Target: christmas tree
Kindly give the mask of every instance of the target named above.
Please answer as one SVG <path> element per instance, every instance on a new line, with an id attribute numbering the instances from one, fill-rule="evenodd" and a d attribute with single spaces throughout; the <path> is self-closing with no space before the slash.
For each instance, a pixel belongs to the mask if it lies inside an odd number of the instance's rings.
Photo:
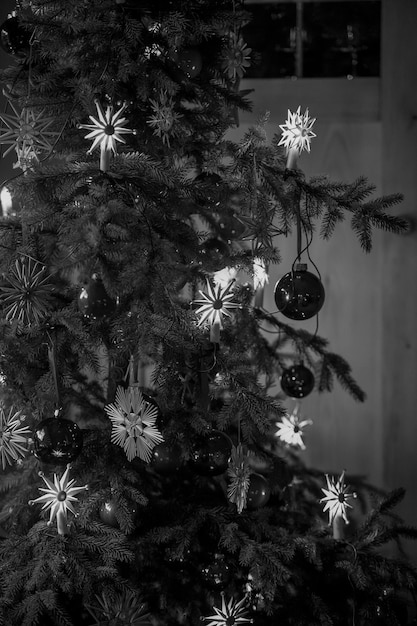
<path id="1" fill-rule="evenodd" d="M 347 216 L 365 252 L 371 249 L 373 227 L 400 233 L 406 225 L 387 211 L 401 196 L 372 198 L 373 187 L 363 177 L 351 183 L 318 178 L 306 180 L 297 157 L 313 148 L 314 122 L 306 108 L 289 112 L 276 136 L 269 141 L 262 118 L 236 143 L 227 134 L 238 122 L 238 110 L 250 110 L 249 95 L 238 88 L 252 55 L 241 34 L 251 16 L 234 0 L 89 0 L 23 0 L 2 28 L 2 45 L 14 58 L 1 77 L 10 108 L 1 117 L 0 141 L 6 152 L 16 152 L 17 175 L 6 183 L 16 207 L 0 223 L 1 310 L 1 561 L 0 624 L 7 626 L 128 624 L 227 626 L 246 623 L 298 625 L 409 624 L 417 574 L 406 558 L 387 557 L 380 549 L 390 542 L 417 535 L 394 514 L 403 490 L 384 495 L 338 468 L 333 476 L 305 467 L 296 451 L 304 447 L 303 430 L 311 424 L 302 415 L 301 400 L 309 394 L 331 392 L 335 381 L 360 401 L 365 397 L 343 357 L 333 352 L 325 339 L 302 328 L 304 320 L 315 318 L 326 302 L 318 268 L 308 262 L 312 236 L 328 237 Z M 264 308 L 269 266 L 280 262 L 279 240 L 295 232 L 297 247 L 274 291 L 276 312 Z M 289 397 L 296 405 L 292 412 L 284 404 Z"/>

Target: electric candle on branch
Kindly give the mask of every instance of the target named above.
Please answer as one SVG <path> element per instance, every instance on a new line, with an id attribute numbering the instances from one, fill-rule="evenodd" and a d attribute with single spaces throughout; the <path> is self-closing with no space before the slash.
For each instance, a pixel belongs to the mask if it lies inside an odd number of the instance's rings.
<path id="1" fill-rule="evenodd" d="M 285 124 L 279 126 L 283 133 L 279 145 L 283 145 L 287 151 L 287 158 L 286 169 L 296 169 L 297 160 L 303 149 L 310 153 L 310 145 L 311 139 L 317 135 L 311 130 L 316 118 L 310 118 L 307 108 L 303 116 L 301 113 L 301 107 L 299 106 L 296 112 L 292 113 L 288 109 L 288 117 Z"/>
<path id="2" fill-rule="evenodd" d="M 100 146 L 100 170 L 104 172 L 108 169 L 111 153 L 117 154 L 117 142 L 126 143 L 122 136 L 124 134 L 133 134 L 133 130 L 129 129 L 124 126 L 127 119 L 121 116 L 127 105 L 124 105 L 113 114 L 113 107 L 107 106 L 105 113 L 99 101 L 95 101 L 97 110 L 98 120 L 90 115 L 91 124 L 80 124 L 78 128 L 92 131 L 85 136 L 86 139 L 93 139 L 93 143 L 88 152 L 91 154 L 96 147 Z"/>

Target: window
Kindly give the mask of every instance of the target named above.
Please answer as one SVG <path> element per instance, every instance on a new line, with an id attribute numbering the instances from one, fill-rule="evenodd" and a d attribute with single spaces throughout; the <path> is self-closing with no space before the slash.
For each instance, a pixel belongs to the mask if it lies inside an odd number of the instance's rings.
<path id="1" fill-rule="evenodd" d="M 252 49 L 252 65 L 248 70 L 246 75 L 251 78 L 308 77 L 374 77 L 380 74 L 380 36 L 381 2 L 373 0 L 360 1 L 333 1 L 315 2 L 309 1 L 246 3 L 245 6 L 252 16 L 251 22 L 245 26 L 243 34 L 245 40 Z"/>

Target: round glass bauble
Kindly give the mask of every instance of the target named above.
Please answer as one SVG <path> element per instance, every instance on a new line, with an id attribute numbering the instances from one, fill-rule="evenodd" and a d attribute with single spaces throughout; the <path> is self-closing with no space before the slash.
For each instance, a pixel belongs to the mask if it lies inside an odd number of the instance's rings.
<path id="1" fill-rule="evenodd" d="M 198 250 L 198 261 L 203 267 L 209 271 L 219 271 L 228 265 L 228 260 L 230 257 L 230 250 L 228 244 L 217 238 L 213 237 L 208 239 L 201 244 Z"/>
<path id="2" fill-rule="evenodd" d="M 271 490 L 268 482 L 266 478 L 260 474 L 252 473 L 250 476 L 249 489 L 248 487 L 246 507 L 251 510 L 259 508 L 267 504 L 270 498 Z"/>
<path id="3" fill-rule="evenodd" d="M 117 508 L 117 504 L 115 500 L 104 501 L 99 510 L 99 516 L 102 522 L 107 525 L 113 527 L 118 527 L 119 525 L 116 515 Z"/>
<path id="4" fill-rule="evenodd" d="M 221 230 L 221 235 L 224 239 L 229 240 L 239 240 L 243 235 L 245 231 L 245 226 L 243 222 L 239 220 L 235 213 L 230 213 L 232 214 L 222 216 L 219 221 L 218 225 Z"/>
<path id="5" fill-rule="evenodd" d="M 274 295 L 277 308 L 286 317 L 293 320 L 305 320 L 309 319 L 317 314 L 323 306 L 325 295 L 323 286 L 319 278 L 307 270 L 305 264 L 298 264 L 294 271 L 288 272 L 276 283 Z"/>
<path id="6" fill-rule="evenodd" d="M 52 464 L 65 465 L 75 460 L 79 455 L 82 449 L 83 443 L 83 435 L 82 431 L 75 422 L 61 417 L 52 417 L 42 421 L 37 425 L 33 435 L 34 449 L 34 454 L 41 462 Z"/>
<path id="7" fill-rule="evenodd" d="M 180 68 L 189 79 L 192 79 L 199 75 L 202 69 L 203 64 L 201 54 L 198 49 L 194 48 L 186 48 L 181 50 L 177 51 L 176 58 L 177 63 Z"/>
<path id="8" fill-rule="evenodd" d="M 23 57 L 28 54 L 29 48 L 30 35 L 28 31 L 23 28 L 19 22 L 19 20 L 16 16 L 12 16 L 0 25 L 0 48 L 8 54 L 15 56 Z"/>
<path id="9" fill-rule="evenodd" d="M 281 377 L 281 388 L 287 396 L 294 398 L 303 398 L 312 392 L 315 384 L 315 379 L 313 373 L 306 367 L 302 364 L 297 364 L 283 370 Z"/>
<path id="10" fill-rule="evenodd" d="M 96 274 L 93 275 L 89 281 L 82 289 L 78 297 L 78 307 L 80 312 L 87 318 L 91 320 L 102 319 L 112 314 L 117 309 L 117 300 L 109 296 L 100 277 Z"/>
<path id="11" fill-rule="evenodd" d="M 209 588 L 215 590 L 224 589 L 231 579 L 232 573 L 224 558 L 216 557 L 214 561 L 202 567 L 201 572 L 203 579 Z"/>
<path id="12" fill-rule="evenodd" d="M 176 444 L 171 445 L 165 442 L 164 442 L 154 447 L 151 464 L 153 468 L 158 474 L 166 476 L 172 475 L 179 471 L 182 465 L 181 450 L 180 446 Z"/>
<path id="13" fill-rule="evenodd" d="M 228 464 L 231 454 L 232 446 L 232 442 L 227 435 L 219 431 L 212 431 L 194 450 L 191 457 L 191 464 L 196 473 L 205 476 L 213 476 L 222 474 L 227 470 Z"/>

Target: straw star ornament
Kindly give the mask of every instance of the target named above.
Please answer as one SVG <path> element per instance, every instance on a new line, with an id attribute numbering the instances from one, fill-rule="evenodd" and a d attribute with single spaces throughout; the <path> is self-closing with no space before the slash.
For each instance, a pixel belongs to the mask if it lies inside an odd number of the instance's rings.
<path id="1" fill-rule="evenodd" d="M 88 151 L 91 155 L 95 148 L 99 147 L 101 152 L 100 167 L 101 171 L 106 171 L 109 163 L 110 153 L 117 154 L 117 143 L 126 143 L 122 135 L 129 134 L 133 134 L 133 130 L 125 127 L 126 119 L 122 114 L 126 107 L 126 104 L 122 105 L 115 113 L 112 106 L 107 106 L 106 111 L 104 111 L 99 101 L 96 99 L 97 118 L 90 115 L 91 124 L 80 124 L 79 128 L 91 131 L 84 137 L 87 139 L 93 139 L 93 143 Z"/>
<path id="2" fill-rule="evenodd" d="M 228 500 L 236 505 L 238 513 L 241 513 L 246 506 L 247 502 L 247 495 L 250 484 L 250 476 L 252 472 L 250 465 L 250 452 L 244 450 L 242 444 L 238 443 L 237 447 L 233 446 L 228 468 L 227 472 L 230 482 L 227 490 Z"/>
<path id="3" fill-rule="evenodd" d="M 54 287 L 50 280 L 50 276 L 46 267 L 41 263 L 29 257 L 23 257 L 17 260 L 7 276 L 8 283 L 0 288 L 0 301 L 6 320 L 10 322 L 15 321 L 26 326 L 38 323 L 47 315 L 52 301 Z"/>
<path id="4" fill-rule="evenodd" d="M 303 431 L 306 426 L 312 424 L 311 420 L 300 420 L 295 410 L 291 415 L 282 417 L 281 421 L 276 423 L 278 429 L 275 435 L 284 443 L 305 450 L 306 447 L 303 441 Z"/>
<path id="5" fill-rule="evenodd" d="M 86 607 L 90 614 L 96 621 L 96 626 L 102 625 L 119 624 L 126 626 L 151 626 L 150 616 L 140 596 L 129 590 L 125 590 L 119 596 L 114 599 L 108 598 L 103 591 L 100 596 L 95 595 L 96 604 L 92 605 L 87 605 Z"/>
<path id="6" fill-rule="evenodd" d="M 146 462 L 150 462 L 153 448 L 158 444 L 164 441 L 163 437 L 155 426 L 158 413 L 158 409 L 145 400 L 140 390 L 136 387 L 131 386 L 126 390 L 122 387 L 117 388 L 115 404 L 106 405 L 105 410 L 113 425 L 111 439 L 113 443 L 123 448 L 129 461 L 137 457 Z"/>
<path id="7" fill-rule="evenodd" d="M 225 316 L 230 317 L 229 310 L 237 308 L 241 305 L 233 301 L 234 295 L 231 290 L 235 281 L 234 280 L 224 287 L 219 284 L 213 287 L 209 280 L 207 280 L 207 293 L 200 290 L 202 298 L 194 300 L 193 304 L 200 305 L 195 314 L 199 316 L 198 326 L 208 323 L 211 327 L 210 340 L 214 343 L 219 343 L 220 335 L 220 331 L 223 327 L 223 320 Z"/>
<path id="8" fill-rule="evenodd" d="M 18 157 L 18 165 L 20 168 L 23 164 L 22 157 L 28 162 L 32 159 L 37 159 L 40 152 L 51 152 L 53 148 L 53 143 L 59 133 L 50 129 L 55 119 L 45 115 L 45 110 L 36 111 L 29 107 L 25 107 L 19 112 L 15 107 L 11 101 L 8 102 L 14 114 L 0 113 L 0 120 L 4 123 L 0 130 L 0 144 L 9 146 L 4 152 L 3 156 L 7 156 L 12 149 L 16 150 Z"/>
<path id="9" fill-rule="evenodd" d="M 11 465 L 21 457 L 23 457 L 28 450 L 25 446 L 28 442 L 28 438 L 32 432 L 26 426 L 22 426 L 22 422 L 25 418 L 20 411 L 16 411 L 12 406 L 7 414 L 3 406 L 0 406 L 0 455 L 3 471 L 7 464 Z"/>
<path id="10" fill-rule="evenodd" d="M 68 465 L 63 475 L 59 478 L 57 474 L 54 473 L 53 482 L 46 477 L 42 471 L 38 473 L 46 484 L 46 488 L 39 488 L 43 495 L 29 502 L 29 504 L 42 503 L 43 505 L 42 509 L 50 512 L 50 518 L 48 524 L 51 525 L 56 518 L 58 533 L 62 535 L 67 534 L 67 514 L 69 510 L 75 517 L 77 514 L 72 503 L 79 500 L 74 496 L 83 491 L 88 489 L 88 485 L 80 486 L 76 486 L 74 479 L 69 480 L 69 474 L 70 466 Z"/>
<path id="11" fill-rule="evenodd" d="M 335 519 L 342 518 L 346 524 L 350 523 L 347 517 L 347 508 L 352 508 L 348 501 L 357 497 L 356 494 L 350 491 L 348 486 L 346 486 L 344 481 L 345 471 L 343 471 L 339 478 L 336 481 L 334 477 L 330 477 L 326 474 L 327 489 L 322 488 L 322 490 L 325 495 L 320 501 L 321 503 L 325 502 L 324 512 L 328 511 L 329 515 L 329 525 L 331 525 Z"/>
<path id="12" fill-rule="evenodd" d="M 221 593 L 222 599 L 222 604 L 221 608 L 213 607 L 215 614 L 200 619 L 209 623 L 205 626 L 226 626 L 253 623 L 253 619 L 247 618 L 247 599 L 245 596 L 242 600 L 237 601 L 232 598 L 226 601 L 224 592 Z"/>

